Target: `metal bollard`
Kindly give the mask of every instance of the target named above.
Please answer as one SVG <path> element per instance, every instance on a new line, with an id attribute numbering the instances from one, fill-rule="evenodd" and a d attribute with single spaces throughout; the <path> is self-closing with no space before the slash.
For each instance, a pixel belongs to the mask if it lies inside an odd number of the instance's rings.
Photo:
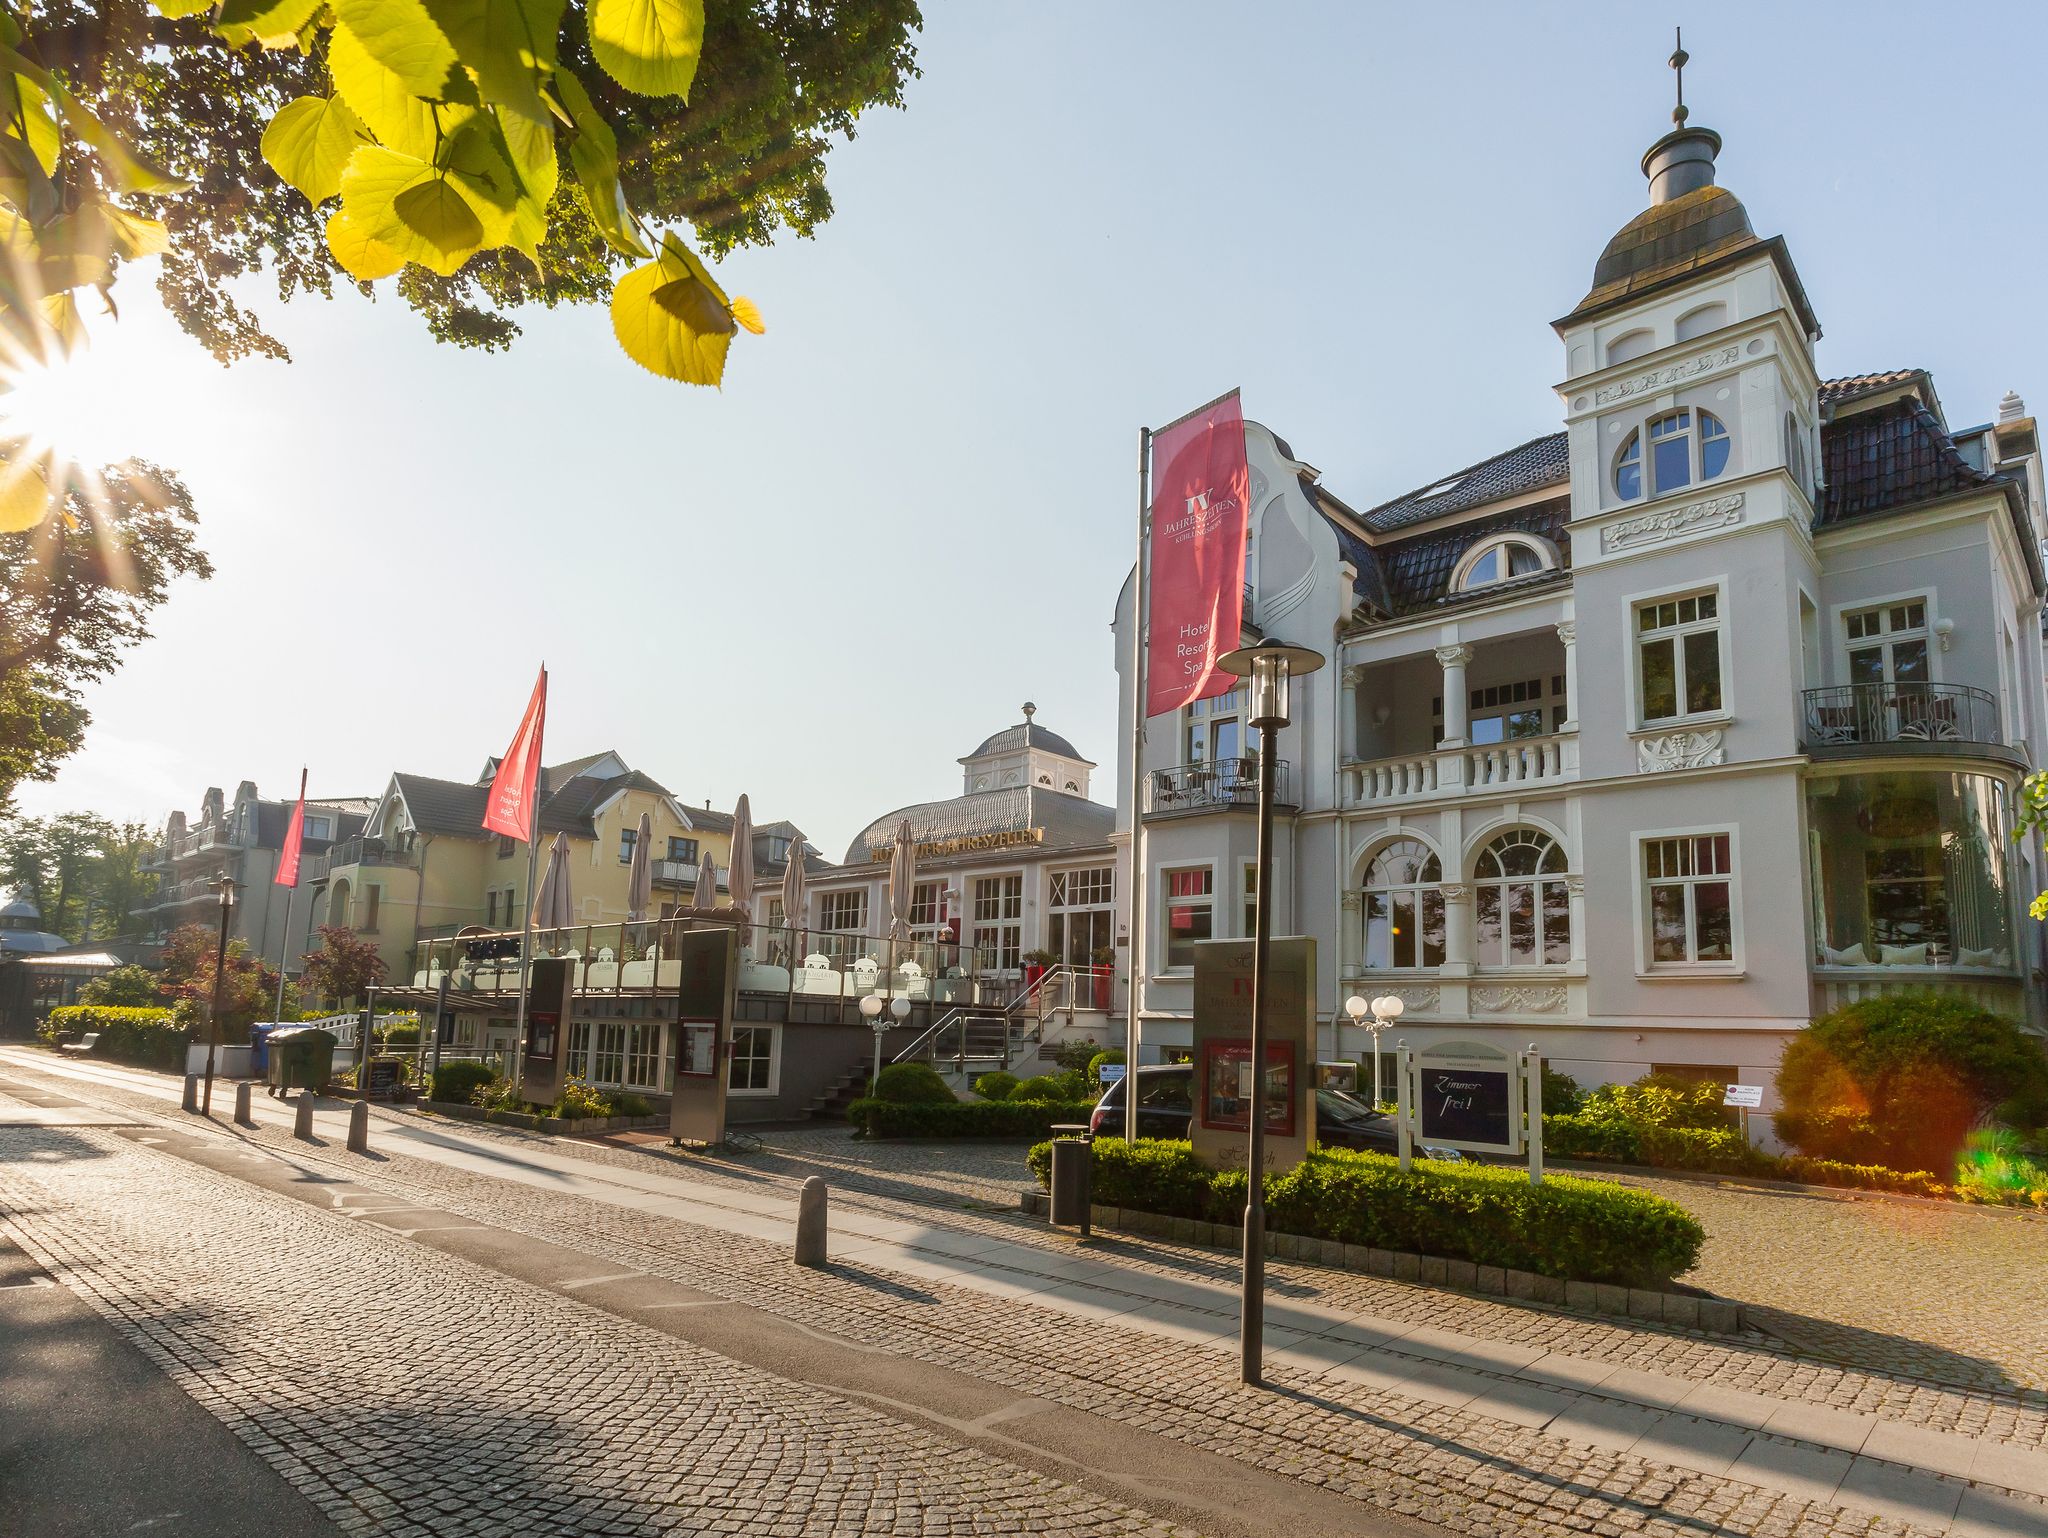
<path id="1" fill-rule="evenodd" d="M 186 1112 L 196 1114 L 199 1110 L 199 1076 L 187 1073 L 184 1077 L 182 1106 Z"/>
<path id="2" fill-rule="evenodd" d="M 822 1177 L 812 1176 L 804 1181 L 800 1194 L 795 1243 L 795 1264 L 822 1269 L 827 1263 L 827 1186 Z"/>
<path id="3" fill-rule="evenodd" d="M 368 1150 L 368 1113 L 367 1102 L 358 1100 L 351 1109 L 346 1145 L 348 1152 L 367 1154 Z"/>
<path id="4" fill-rule="evenodd" d="M 296 1138 L 309 1141 L 313 1140 L 313 1098 L 310 1092 L 302 1092 L 296 1103 L 294 1134 Z"/>
<path id="5" fill-rule="evenodd" d="M 251 1104 L 252 1084 L 248 1081 L 241 1081 L 236 1087 L 234 1121 L 238 1125 L 254 1126 Z"/>

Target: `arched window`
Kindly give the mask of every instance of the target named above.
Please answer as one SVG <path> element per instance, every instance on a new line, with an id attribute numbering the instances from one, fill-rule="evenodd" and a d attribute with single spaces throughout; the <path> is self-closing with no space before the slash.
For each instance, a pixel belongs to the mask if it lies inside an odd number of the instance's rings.
<path id="1" fill-rule="evenodd" d="M 1483 848 L 1475 865 L 1475 959 L 1481 966 L 1521 966 L 1564 963 L 1570 959 L 1571 943 L 1565 853 L 1555 840 L 1538 830 L 1523 828 L 1504 833 Z"/>
<path id="2" fill-rule="evenodd" d="M 1789 412 L 1784 416 L 1785 461 L 1788 472 L 1801 490 L 1811 496 L 1812 489 L 1808 474 L 1805 435 L 1797 417 Z"/>
<path id="3" fill-rule="evenodd" d="M 1445 923 L 1440 862 L 1436 854 L 1418 839 L 1402 838 L 1381 848 L 1367 868 L 1363 882 L 1364 965 L 1376 969 L 1442 965 L 1445 959 Z"/>
<path id="4" fill-rule="evenodd" d="M 1552 569 L 1556 564 L 1554 557 L 1533 539 L 1515 536 L 1501 536 L 1479 544 L 1462 560 L 1454 585 L 1456 591 L 1467 591 Z"/>
<path id="5" fill-rule="evenodd" d="M 1642 492 L 1641 434 L 1632 431 L 1624 441 L 1615 461 L 1613 483 L 1618 498 L 1624 501 L 1635 500 Z"/>

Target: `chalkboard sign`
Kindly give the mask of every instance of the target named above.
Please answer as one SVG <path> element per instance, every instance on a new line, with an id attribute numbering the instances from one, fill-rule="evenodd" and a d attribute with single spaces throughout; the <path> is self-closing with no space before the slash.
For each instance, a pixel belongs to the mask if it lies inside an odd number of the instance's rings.
<path id="1" fill-rule="evenodd" d="M 1479 1042 L 1462 1042 L 1428 1048 L 1414 1058 L 1414 1096 L 1417 1136 L 1425 1143 L 1479 1151 L 1519 1153 L 1522 1145 L 1518 1066 L 1514 1059 Z"/>
<path id="2" fill-rule="evenodd" d="M 364 1098 L 389 1099 L 396 1097 L 403 1082 L 403 1065 L 399 1060 L 391 1058 L 374 1058 L 369 1062 L 367 1075 L 368 1081 L 364 1091 Z"/>

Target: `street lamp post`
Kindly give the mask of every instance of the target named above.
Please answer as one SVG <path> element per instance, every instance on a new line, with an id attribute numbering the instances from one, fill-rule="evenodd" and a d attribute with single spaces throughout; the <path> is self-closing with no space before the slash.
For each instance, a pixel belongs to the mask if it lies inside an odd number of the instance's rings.
<path id="1" fill-rule="evenodd" d="M 1271 888 L 1273 801 L 1277 775 L 1276 734 L 1289 723 L 1290 678 L 1320 669 L 1325 659 L 1315 651 L 1268 638 L 1252 646 L 1238 648 L 1216 659 L 1222 672 L 1251 679 L 1250 724 L 1259 732 L 1261 753 L 1257 785 L 1255 915 L 1252 988 L 1251 1083 L 1240 1339 L 1240 1380 L 1249 1387 L 1262 1383 L 1263 1328 L 1264 1214 L 1263 1187 L 1267 1082 L 1266 1017 L 1272 913 Z"/>
<path id="2" fill-rule="evenodd" d="M 1383 1102 L 1382 1085 L 1380 1039 L 1382 1032 L 1393 1024 L 1404 1012 L 1405 1004 L 1399 996 L 1390 994 L 1374 998 L 1369 1004 L 1362 996 L 1352 995 L 1346 1002 L 1346 1010 L 1355 1024 L 1371 1032 L 1373 1047 L 1373 1088 L 1375 1110 Z M 1370 1025 L 1365 1022 L 1368 1011 L 1372 1017 Z"/>
<path id="3" fill-rule="evenodd" d="M 884 1035 L 891 1025 L 900 1024 L 908 1017 L 911 1007 L 909 999 L 901 995 L 885 1000 L 883 993 L 877 992 L 863 997 L 859 1003 L 859 1010 L 874 1033 L 874 1067 L 870 1090 L 871 1095 L 878 1081 L 882 1066 Z"/>
<path id="4" fill-rule="evenodd" d="M 219 912 L 215 976 L 213 980 L 209 1025 L 209 1041 L 205 1064 L 202 1115 L 209 1116 L 215 1064 L 222 1041 L 220 1022 L 228 932 L 234 903 L 234 881 L 224 874 L 219 880 Z"/>

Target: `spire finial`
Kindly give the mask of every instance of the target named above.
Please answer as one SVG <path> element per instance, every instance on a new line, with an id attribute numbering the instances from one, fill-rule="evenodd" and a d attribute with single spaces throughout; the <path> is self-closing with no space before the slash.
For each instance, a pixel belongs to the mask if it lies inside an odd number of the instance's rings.
<path id="1" fill-rule="evenodd" d="M 1675 29 L 1675 49 L 1668 62 L 1676 76 L 1676 104 L 1672 115 L 1675 127 L 1683 128 L 1690 114 L 1683 101 L 1683 70 L 1690 57 L 1682 46 L 1682 27 Z"/>
<path id="2" fill-rule="evenodd" d="M 1029 724 L 1035 715 L 1036 708 L 1034 703 L 1027 701 L 1022 707 L 1026 723 Z"/>

